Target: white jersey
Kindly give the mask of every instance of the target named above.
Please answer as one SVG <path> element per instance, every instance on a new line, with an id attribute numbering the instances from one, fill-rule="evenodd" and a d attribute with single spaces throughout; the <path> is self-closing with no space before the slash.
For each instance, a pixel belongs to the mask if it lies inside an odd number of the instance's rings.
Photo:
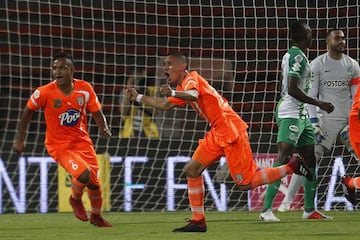
<path id="1" fill-rule="evenodd" d="M 357 83 L 360 79 L 360 70 L 359 65 L 355 60 L 344 54 L 340 60 L 335 60 L 330 57 L 328 53 L 325 53 L 314 59 L 310 64 L 312 70 L 311 87 L 309 92 L 309 96 L 316 98 L 322 101 L 329 102 L 335 106 L 334 111 L 329 114 L 313 105 L 309 105 L 308 108 L 310 118 L 317 117 L 341 120 L 348 119 L 348 114 L 351 107 L 352 99 L 352 92 L 356 92 L 356 89 L 351 90 L 351 86 L 357 87 Z"/>
<path id="2" fill-rule="evenodd" d="M 302 51 L 302 50 L 295 46 L 292 46 L 284 56 L 283 56 L 281 68 L 282 68 L 282 86 L 281 99 L 278 104 L 277 109 L 277 118 L 294 118 L 298 119 L 307 117 L 307 110 L 304 103 L 300 101 L 288 94 L 288 78 L 293 77 L 298 79 L 298 86 L 306 93 L 308 93 L 310 83 L 311 71 L 310 66 L 308 60 L 306 56 Z"/>

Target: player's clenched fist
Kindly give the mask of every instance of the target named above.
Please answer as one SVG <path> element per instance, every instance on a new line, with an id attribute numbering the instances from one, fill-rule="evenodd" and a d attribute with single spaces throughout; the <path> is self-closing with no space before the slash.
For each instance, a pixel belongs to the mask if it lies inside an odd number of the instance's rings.
<path id="1" fill-rule="evenodd" d="M 112 134 L 110 129 L 108 128 L 102 128 L 101 127 L 100 132 L 101 137 L 108 139 L 111 138 Z"/>
<path id="2" fill-rule="evenodd" d="M 138 93 L 136 89 L 134 88 L 128 88 L 126 91 L 126 95 L 129 100 L 134 101 L 135 101 L 137 96 L 138 96 Z"/>
<path id="3" fill-rule="evenodd" d="M 13 151 L 15 151 L 15 152 L 20 154 L 21 153 L 25 151 L 25 145 L 24 141 L 17 139 L 15 139 L 13 146 Z"/>
<path id="4" fill-rule="evenodd" d="M 319 106 L 319 108 L 327 112 L 327 113 L 331 113 L 334 109 L 334 105 L 333 104 L 328 102 L 324 102 L 320 101 Z"/>
<path id="5" fill-rule="evenodd" d="M 172 91 L 171 87 L 167 84 L 163 84 L 162 86 L 161 84 L 160 90 L 160 94 L 167 96 L 171 96 L 172 92 Z"/>

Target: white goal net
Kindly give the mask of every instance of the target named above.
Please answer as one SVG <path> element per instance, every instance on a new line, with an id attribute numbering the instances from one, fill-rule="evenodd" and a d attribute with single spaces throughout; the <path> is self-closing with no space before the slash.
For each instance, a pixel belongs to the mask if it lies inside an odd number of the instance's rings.
<path id="1" fill-rule="evenodd" d="M 300 19 L 306 21 L 312 29 L 314 43 L 308 54 L 310 60 L 326 51 L 325 38 L 327 30 L 334 28 L 342 28 L 347 38 L 347 54 L 359 61 L 359 24 L 360 7 L 357 0 L 339 1 L 283 1 L 248 0 L 128 1 L 88 1 L 72 0 L 64 1 L 2 0 L 0 4 L 0 91 L 0 213 L 25 212 L 53 212 L 58 210 L 58 167 L 51 161 L 44 147 L 45 122 L 41 110 L 34 115 L 28 132 L 26 152 L 20 157 L 11 151 L 16 128 L 27 100 L 35 88 L 51 81 L 51 61 L 54 54 L 63 51 L 71 53 L 75 60 L 75 77 L 86 80 L 93 85 L 103 106 L 114 136 L 109 140 L 99 139 L 98 130 L 91 117 L 89 121 L 89 130 L 98 153 L 110 153 L 110 211 L 182 210 L 188 208 L 185 177 L 182 168 L 196 147 L 198 139 L 203 136 L 208 127 L 190 108 L 177 109 L 169 112 L 156 112 L 123 102 L 122 91 L 132 78 L 138 90 L 157 95 L 156 90 L 163 80 L 160 58 L 170 51 L 178 50 L 188 55 L 190 60 L 190 69 L 199 71 L 227 98 L 237 113 L 248 123 L 250 140 L 255 158 L 261 166 L 267 166 L 276 152 L 276 140 L 277 128 L 274 118 L 275 105 L 279 97 L 281 57 L 290 46 L 288 35 L 289 20 Z M 336 144 L 332 151 L 326 154 L 319 164 L 319 182 L 317 203 L 320 208 L 346 209 L 336 174 L 344 167 L 348 175 L 352 176 L 360 174 L 356 160 L 340 145 Z M 208 210 L 228 210 L 255 209 L 262 197 L 262 191 L 255 193 L 240 192 L 231 181 L 220 183 L 213 180 L 217 165 L 213 165 L 204 173 L 206 192 L 205 205 Z"/>

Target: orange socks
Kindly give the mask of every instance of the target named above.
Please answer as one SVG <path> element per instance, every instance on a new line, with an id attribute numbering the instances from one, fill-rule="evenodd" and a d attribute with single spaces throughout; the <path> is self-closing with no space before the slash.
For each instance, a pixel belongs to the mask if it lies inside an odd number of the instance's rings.
<path id="1" fill-rule="evenodd" d="M 359 189 L 360 187 L 360 177 L 353 177 L 355 178 L 350 178 L 349 182 L 348 183 L 348 184 L 350 188 Z"/>
<path id="2" fill-rule="evenodd" d="M 82 199 L 81 198 L 83 193 L 83 191 L 85 187 L 87 185 L 80 182 L 75 178 L 72 178 L 72 197 L 76 200 Z"/>
<path id="3" fill-rule="evenodd" d="M 91 206 L 92 210 L 92 214 L 99 215 L 101 214 L 101 210 L 102 204 L 103 201 L 101 188 L 100 188 L 96 190 L 92 190 L 88 188 L 87 191 Z"/>
<path id="4" fill-rule="evenodd" d="M 282 166 L 271 168 L 267 168 L 261 169 L 255 172 L 255 174 L 251 182 L 252 188 L 254 188 L 258 186 L 271 183 L 276 181 L 280 179 L 288 174 L 292 173 L 292 172 L 291 168 L 286 165 L 280 165 Z"/>
<path id="5" fill-rule="evenodd" d="M 192 213 L 192 220 L 197 221 L 205 218 L 204 211 L 204 201 L 205 191 L 203 178 L 204 177 L 201 176 L 194 178 L 187 177 L 188 192 L 188 196 L 191 209 Z"/>

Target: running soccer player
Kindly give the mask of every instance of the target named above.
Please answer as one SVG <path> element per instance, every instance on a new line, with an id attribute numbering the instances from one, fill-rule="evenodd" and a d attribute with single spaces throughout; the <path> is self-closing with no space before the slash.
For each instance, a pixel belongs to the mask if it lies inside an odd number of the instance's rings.
<path id="1" fill-rule="evenodd" d="M 288 163 L 293 153 L 298 152 L 308 165 L 310 171 L 314 177 L 312 180 L 305 179 L 305 191 L 304 195 L 305 201 L 303 219 L 332 219 L 315 209 L 314 201 L 316 192 L 317 182 L 315 170 L 316 161 L 314 153 L 314 149 L 315 139 L 314 130 L 309 119 L 307 109 L 305 103 L 317 106 L 321 109 L 328 113 L 333 111 L 334 107 L 331 103 L 313 98 L 307 95 L 310 85 L 311 69 L 307 58 L 305 52 L 311 45 L 312 38 L 311 31 L 308 25 L 300 21 L 295 21 L 290 28 L 290 36 L 293 42 L 291 47 L 283 57 L 282 62 L 282 87 L 281 98 L 276 109 L 276 119 L 278 126 L 277 147 L 278 145 L 278 160 L 274 163 L 274 167 Z M 267 221 L 281 221 L 272 213 L 272 204 L 280 185 L 280 179 L 267 187 L 264 202 L 263 210 L 259 217 L 260 220 Z"/>
<path id="2" fill-rule="evenodd" d="M 358 88 L 356 93 L 353 99 L 353 103 L 349 115 L 349 134 L 350 142 L 356 155 L 358 160 L 360 159 L 360 88 Z M 356 204 L 356 195 L 355 190 L 360 188 L 360 177 L 354 177 L 344 176 L 342 179 L 342 184 L 345 196 L 352 204 Z"/>
<path id="3" fill-rule="evenodd" d="M 42 108 L 44 112 L 46 124 L 46 135 L 45 142 L 46 148 L 50 156 L 72 176 L 72 192 L 69 201 L 77 218 L 82 221 L 88 221 L 89 219 L 81 198 L 85 187 L 86 187 L 92 210 L 91 209 L 90 223 L 99 227 L 113 227 L 101 215 L 101 210 L 103 198 L 98 175 L 99 168 L 93 143 L 87 131 L 87 111 L 90 111 L 96 123 L 100 129 L 101 135 L 106 138 L 110 138 L 111 134 L 100 104 L 96 95 L 90 84 L 83 80 L 73 79 L 74 67 L 74 63 L 73 58 L 70 54 L 64 53 L 60 53 L 53 58 L 52 69 L 53 81 L 36 89 L 29 99 L 23 112 L 13 146 L 14 151 L 21 153 L 25 150 L 25 142 L 26 132 L 35 110 Z"/>
<path id="4" fill-rule="evenodd" d="M 353 152 L 348 135 L 348 119 L 351 106 L 352 98 L 355 94 L 360 80 L 360 68 L 358 62 L 353 59 L 344 53 L 346 42 L 345 36 L 342 30 L 336 29 L 332 29 L 328 31 L 326 39 L 327 48 L 327 52 L 314 59 L 310 64 L 313 73 L 311 81 L 311 87 L 309 91 L 309 96 L 316 98 L 323 101 L 332 101 L 335 107 L 334 112 L 328 113 L 321 109 L 317 111 L 316 107 L 312 105 L 308 106 L 309 116 L 315 130 L 316 141 L 315 150 L 315 156 L 318 163 L 325 151 L 329 151 L 336 140 L 338 135 L 349 152 Z M 293 175 L 286 195 L 277 211 L 288 211 L 293 198 L 296 193 L 302 184 L 301 176 Z"/>
<path id="5" fill-rule="evenodd" d="M 273 182 L 293 172 L 304 175 L 311 180 L 312 177 L 303 161 L 299 157 L 285 165 L 274 168 L 259 169 L 252 157 L 252 153 L 248 138 L 247 130 L 248 126 L 230 106 L 225 98 L 224 98 L 201 76 L 195 71 L 188 72 L 188 67 L 187 58 L 181 53 L 175 52 L 167 55 L 163 61 L 163 69 L 169 83 L 176 85 L 176 90 L 171 89 L 170 85 L 162 85 L 159 92 L 168 98 L 156 98 L 139 94 L 134 87 L 127 89 L 127 97 L 131 100 L 162 110 L 169 110 L 177 106 L 185 106 L 187 102 L 194 108 L 201 118 L 206 119 L 209 123 L 211 127 L 210 131 L 205 135 L 204 139 L 199 140 L 199 145 L 195 151 L 190 161 L 185 165 L 184 170 L 187 177 L 188 195 L 192 213 L 192 218 L 186 226 L 174 229 L 173 232 L 205 232 L 207 228 L 205 220 L 204 207 L 204 199 L 205 191 L 203 178 L 201 174 L 208 166 L 212 164 L 225 154 L 231 176 L 240 189 L 245 191 L 261 185 Z"/>

